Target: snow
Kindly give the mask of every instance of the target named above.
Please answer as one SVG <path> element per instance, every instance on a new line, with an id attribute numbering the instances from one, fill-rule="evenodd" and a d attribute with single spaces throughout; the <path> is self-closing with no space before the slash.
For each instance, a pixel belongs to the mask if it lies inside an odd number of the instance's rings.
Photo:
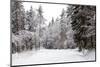
<path id="1" fill-rule="evenodd" d="M 20 53 L 12 54 L 12 65 L 22 65 L 37 64 L 52 63 L 68 62 L 72 62 L 83 61 L 95 61 L 95 50 L 89 51 L 87 51 L 87 50 L 83 52 L 82 50 L 82 52 L 78 52 L 78 50 L 76 49 L 59 49 L 61 50 L 57 49 L 39 49 L 41 50 L 36 50 L 28 51 Z"/>

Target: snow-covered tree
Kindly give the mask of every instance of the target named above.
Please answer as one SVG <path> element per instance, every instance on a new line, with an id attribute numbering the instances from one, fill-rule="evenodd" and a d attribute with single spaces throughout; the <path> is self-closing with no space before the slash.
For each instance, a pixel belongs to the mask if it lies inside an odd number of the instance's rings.
<path id="1" fill-rule="evenodd" d="M 41 28 L 44 23 L 45 25 L 45 18 L 43 16 L 43 10 L 41 4 L 37 10 L 38 14 L 37 12 L 37 20 L 36 21 L 38 25 L 39 31 L 39 35 L 41 38 L 42 34 L 41 36 L 42 30 L 41 29 L 43 28 Z"/>
<path id="2" fill-rule="evenodd" d="M 28 10 L 26 13 L 26 20 L 25 27 L 27 30 L 35 32 L 36 31 L 36 27 L 37 23 L 35 22 L 36 16 L 35 10 L 34 12 L 32 7 L 31 5 L 29 12 Z"/>
<path id="3" fill-rule="evenodd" d="M 43 13 L 42 6 L 38 6 L 40 7 L 36 10 L 33 10 L 32 6 L 29 11 L 28 10 L 26 14 L 27 14 L 26 20 L 27 18 L 26 27 L 27 28 L 28 26 L 29 31 L 33 31 L 35 36 L 35 48 L 40 48 L 43 34 L 43 26 L 45 22 L 45 20 L 42 13 Z M 28 24 L 28 25 L 27 26 L 27 24 Z"/>
<path id="4" fill-rule="evenodd" d="M 67 11 L 69 16 L 71 16 L 71 19 L 72 23 L 71 21 L 72 27 L 73 31 L 74 29 L 75 34 L 74 35 L 74 39 L 76 43 L 79 48 L 79 51 L 82 51 L 83 48 L 88 49 L 95 47 L 95 30 L 96 32 L 95 27 L 95 17 L 96 13 L 95 15 L 96 9 L 96 7 L 95 6 L 91 6 L 77 5 L 69 5 L 68 11 Z"/>
<path id="5" fill-rule="evenodd" d="M 35 50 L 35 36 L 33 32 L 30 32 L 25 30 L 22 30 L 17 32 L 19 34 L 16 35 L 12 33 L 12 53 L 21 52 L 27 50 L 32 50 L 34 48 Z"/>
<path id="6" fill-rule="evenodd" d="M 11 22 L 12 32 L 15 33 L 19 31 L 20 30 L 24 30 L 25 16 L 25 11 L 23 7 L 22 2 L 18 2 L 18 0 L 14 0 L 16 1 L 11 1 Z"/>
<path id="7" fill-rule="evenodd" d="M 71 21 L 69 20 L 72 20 L 68 17 L 67 16 L 66 10 L 63 9 L 61 14 L 60 17 L 61 15 L 60 22 L 60 27 L 61 31 L 60 34 L 60 38 L 59 43 L 60 41 L 59 45 L 63 46 L 60 48 L 75 48 L 75 44 L 73 38 L 73 34 L 74 32 L 72 30 Z"/>
<path id="8" fill-rule="evenodd" d="M 75 48 L 76 46 L 75 42 L 74 41 L 74 33 L 75 33 L 72 29 L 71 21 L 70 17 L 66 17 L 66 22 L 67 20 L 66 25 L 67 25 L 66 28 L 66 38 L 67 38 L 65 42 L 66 42 L 67 46 L 67 48 Z"/>
<path id="9" fill-rule="evenodd" d="M 60 25 L 59 21 L 54 21 L 52 17 L 51 23 L 50 21 L 49 25 L 47 29 L 46 38 L 46 43 L 45 47 L 49 49 L 57 48 L 56 42 L 59 36 L 60 28 L 60 27 L 59 23 Z"/>

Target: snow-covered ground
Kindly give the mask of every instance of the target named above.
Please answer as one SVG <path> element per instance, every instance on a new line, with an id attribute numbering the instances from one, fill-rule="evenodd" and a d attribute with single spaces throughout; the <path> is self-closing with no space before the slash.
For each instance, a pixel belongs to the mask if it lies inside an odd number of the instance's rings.
<path id="1" fill-rule="evenodd" d="M 13 54 L 12 55 L 12 65 L 22 65 L 33 64 L 37 64 L 52 63 L 66 62 L 70 62 L 83 61 L 94 61 L 95 59 L 95 51 L 94 50 L 90 51 L 85 51 L 83 55 L 83 52 L 78 52 L 77 49 L 60 49 L 62 50 L 56 49 L 42 49 L 35 51 L 35 50 L 24 52 L 17 54 L 19 53 Z"/>

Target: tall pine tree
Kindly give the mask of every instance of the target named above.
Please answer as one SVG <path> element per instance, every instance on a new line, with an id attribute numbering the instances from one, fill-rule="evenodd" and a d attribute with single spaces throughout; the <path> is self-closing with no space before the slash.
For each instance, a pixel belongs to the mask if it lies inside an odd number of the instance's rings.
<path id="1" fill-rule="evenodd" d="M 23 7 L 22 2 L 20 2 L 17 0 L 13 1 L 11 1 L 11 24 L 12 32 L 15 33 L 19 31 L 20 30 L 24 30 L 25 16 L 25 11 Z"/>
<path id="2" fill-rule="evenodd" d="M 82 49 L 88 49 L 96 47 L 95 46 L 95 35 L 96 37 L 95 33 L 96 29 L 95 31 L 95 22 L 96 24 L 95 19 L 95 17 L 96 13 L 95 15 L 96 9 L 96 7 L 95 6 L 91 6 L 77 5 L 69 5 L 68 12 L 67 10 L 68 16 L 72 16 L 71 17 L 72 22 L 71 22 L 73 30 L 75 31 L 74 38 L 75 41 L 77 45 L 78 48 L 79 46 L 79 51 L 82 51 Z"/>

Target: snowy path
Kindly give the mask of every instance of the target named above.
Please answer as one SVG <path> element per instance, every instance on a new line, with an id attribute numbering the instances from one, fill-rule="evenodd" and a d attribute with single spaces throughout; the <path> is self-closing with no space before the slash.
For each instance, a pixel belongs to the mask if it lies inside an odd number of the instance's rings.
<path id="1" fill-rule="evenodd" d="M 32 50 L 34 51 L 29 51 L 18 54 L 13 54 L 12 57 L 12 65 L 22 65 L 33 64 L 37 64 L 50 63 L 54 63 L 65 62 L 69 62 L 82 61 L 86 61 L 95 60 L 95 51 L 88 52 L 90 53 L 85 56 L 81 53 L 80 54 L 77 50 L 73 49 L 69 49 L 63 50 L 65 49 L 59 50 L 50 49 L 52 50 L 45 49 L 42 49 L 40 50 L 36 51 Z"/>

